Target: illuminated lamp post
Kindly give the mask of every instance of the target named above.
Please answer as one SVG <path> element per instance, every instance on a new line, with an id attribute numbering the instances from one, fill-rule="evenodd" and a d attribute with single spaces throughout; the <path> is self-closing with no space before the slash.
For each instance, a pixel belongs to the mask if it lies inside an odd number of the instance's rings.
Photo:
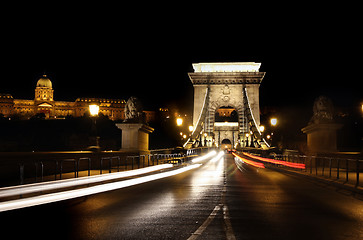
<path id="1" fill-rule="evenodd" d="M 92 138 L 96 139 L 91 141 L 96 143 L 95 144 L 94 146 L 90 146 L 89 149 L 97 151 L 101 150 L 100 149 L 99 142 L 99 138 L 100 138 L 97 133 L 97 125 L 96 125 L 99 112 L 99 105 L 94 104 L 90 104 L 92 105 L 89 105 L 89 110 L 92 121 Z"/>
<path id="2" fill-rule="evenodd" d="M 204 147 L 208 146 L 207 145 L 207 138 L 208 134 L 206 132 L 203 134 L 204 138 Z"/>
<path id="3" fill-rule="evenodd" d="M 97 117 L 99 113 L 99 106 L 95 104 L 93 104 L 89 105 L 90 116 L 91 115 L 93 117 Z"/>
<path id="4" fill-rule="evenodd" d="M 176 122 L 178 127 L 182 126 L 183 122 L 183 119 L 179 117 L 176 119 Z"/>
<path id="5" fill-rule="evenodd" d="M 268 141 L 269 140 L 271 139 L 271 135 L 267 135 L 266 137 Z"/>
<path id="6" fill-rule="evenodd" d="M 272 140 L 271 138 L 270 136 L 271 142 L 271 144 L 277 143 L 277 140 L 276 135 L 273 134 L 275 134 L 277 130 L 276 127 L 278 125 L 278 121 L 277 118 L 274 117 L 270 119 L 270 124 L 275 131 L 271 132 L 271 136 L 274 135 L 274 138 Z"/>
<path id="7" fill-rule="evenodd" d="M 189 127 L 189 132 L 192 133 L 194 129 L 194 128 L 191 124 Z"/>
<path id="8" fill-rule="evenodd" d="M 248 147 L 248 143 L 249 133 L 246 133 L 245 136 L 246 137 L 245 140 L 245 147 Z"/>
<path id="9" fill-rule="evenodd" d="M 270 121 L 271 126 L 274 126 L 274 128 L 277 124 L 277 118 L 271 118 Z"/>
<path id="10" fill-rule="evenodd" d="M 264 133 L 265 127 L 263 125 L 260 125 L 259 129 L 262 135 L 263 131 Z"/>
<path id="11" fill-rule="evenodd" d="M 254 137 L 252 130 L 250 130 L 250 136 L 251 138 L 250 143 L 250 147 L 253 148 L 255 147 L 254 142 L 253 136 Z"/>
<path id="12" fill-rule="evenodd" d="M 176 124 L 180 131 L 181 129 L 182 131 L 183 120 L 180 116 L 178 118 L 177 116 L 176 123 Z M 178 144 L 183 145 L 183 133 L 181 130 L 180 135 L 180 137 L 178 139 Z"/>

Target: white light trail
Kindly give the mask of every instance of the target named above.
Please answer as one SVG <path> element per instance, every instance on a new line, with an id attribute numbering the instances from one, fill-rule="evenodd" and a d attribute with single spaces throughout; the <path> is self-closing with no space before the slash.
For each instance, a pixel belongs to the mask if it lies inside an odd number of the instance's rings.
<path id="1" fill-rule="evenodd" d="M 220 151 L 217 155 L 218 156 L 215 156 L 212 160 L 211 158 L 211 162 L 216 162 L 220 160 L 224 155 L 224 151 Z"/>
<path id="2" fill-rule="evenodd" d="M 73 190 L 66 191 L 39 196 L 20 199 L 4 202 L 0 203 L 0 212 L 23 208 L 33 206 L 49 203 L 65 200 L 76 198 L 99 193 L 110 191 L 127 187 L 160 179 L 168 177 L 175 175 L 197 168 L 201 166 L 201 164 L 195 164 L 185 167 L 165 172 L 132 179 L 111 183 L 109 183 L 91 187 Z"/>
<path id="3" fill-rule="evenodd" d="M 191 161 L 194 163 L 197 163 L 207 159 L 217 154 L 217 152 L 213 150 L 213 151 L 210 152 L 200 157 L 195 158 Z"/>
<path id="4" fill-rule="evenodd" d="M 97 183 L 104 181 L 106 181 L 135 176 L 173 167 L 173 164 L 161 164 L 163 165 L 158 165 L 139 169 L 113 173 L 106 174 L 93 176 L 82 177 L 74 179 L 70 179 L 54 181 L 39 183 L 29 184 L 25 185 L 0 188 L 0 197 L 6 197 L 22 195 L 32 193 L 44 191 L 54 190 L 64 188 Z"/>

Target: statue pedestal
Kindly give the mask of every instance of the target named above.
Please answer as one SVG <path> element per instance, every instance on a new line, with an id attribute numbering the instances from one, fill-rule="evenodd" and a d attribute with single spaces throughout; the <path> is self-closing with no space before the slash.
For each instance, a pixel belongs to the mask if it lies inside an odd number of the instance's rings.
<path id="1" fill-rule="evenodd" d="M 304 133 L 307 134 L 307 146 L 309 151 L 314 153 L 321 152 L 336 152 L 337 150 L 337 143 L 336 131 L 342 127 L 343 125 L 342 124 L 328 123 L 321 123 L 317 124 L 311 124 L 300 130 Z"/>
<path id="2" fill-rule="evenodd" d="M 120 123 L 115 125 L 122 130 L 122 137 L 121 150 L 133 151 L 144 152 L 148 152 L 149 150 L 149 134 L 153 132 L 155 130 L 149 126 L 146 125 L 141 123 Z"/>

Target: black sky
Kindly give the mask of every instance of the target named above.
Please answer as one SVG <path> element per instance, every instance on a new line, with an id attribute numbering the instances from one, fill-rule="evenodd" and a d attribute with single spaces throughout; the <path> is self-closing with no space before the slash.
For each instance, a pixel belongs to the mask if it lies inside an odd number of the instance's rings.
<path id="1" fill-rule="evenodd" d="M 291 6 L 265 6 L 259 3 L 255 6 L 217 6 L 213 9 L 197 8 L 193 5 L 161 5 L 136 6 L 58 5 L 33 7 L 23 6 L 10 6 L 3 9 L 1 34 L 2 38 L 0 58 L 1 93 L 10 93 L 16 98 L 33 99 L 36 80 L 45 72 L 52 80 L 56 100 L 74 100 L 78 97 L 101 97 L 126 99 L 132 95 L 139 97 L 147 108 L 154 108 L 172 103 L 189 110 L 193 99 L 193 89 L 187 74 L 192 71 L 192 63 L 201 62 L 253 61 L 262 63 L 260 71 L 265 71 L 266 75 L 260 88 L 261 106 L 293 106 L 297 108 L 311 106 L 315 98 L 323 94 L 332 98 L 335 105 L 347 106 L 358 105 L 363 99 L 360 88 L 361 84 L 362 42 L 357 13 L 354 6 L 326 6 L 317 8 L 315 5 Z"/>

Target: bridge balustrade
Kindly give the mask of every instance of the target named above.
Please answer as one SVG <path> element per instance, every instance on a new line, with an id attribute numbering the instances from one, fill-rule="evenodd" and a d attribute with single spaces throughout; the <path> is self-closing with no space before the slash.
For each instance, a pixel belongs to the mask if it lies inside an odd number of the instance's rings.
<path id="1" fill-rule="evenodd" d="M 207 152 L 209 148 L 196 148 L 194 149 L 183 150 L 167 149 L 151 150 L 149 154 L 140 154 L 121 151 L 94 152 L 88 151 L 54 152 L 36 152 L 0 153 L 0 187 L 43 181 L 56 180 L 72 177 L 89 176 L 97 174 L 110 173 L 116 171 L 124 171 L 167 163 L 169 160 L 182 159 L 182 161 L 187 161 L 192 157 Z"/>
<path id="2" fill-rule="evenodd" d="M 308 155 L 290 154 L 288 155 L 271 153 L 267 156 L 262 156 L 269 158 L 294 163 L 300 163 L 305 164 L 305 169 L 295 170 L 311 176 L 320 177 L 331 179 L 335 180 L 340 181 L 345 184 L 351 184 L 356 187 L 363 186 L 363 160 L 358 157 L 357 158 L 341 157 L 330 156 Z M 280 164 L 278 168 L 290 168 Z M 260 153 L 256 153 L 256 152 L 252 154 L 260 156 L 264 154 Z M 292 170 L 291 168 L 288 170 Z"/>

